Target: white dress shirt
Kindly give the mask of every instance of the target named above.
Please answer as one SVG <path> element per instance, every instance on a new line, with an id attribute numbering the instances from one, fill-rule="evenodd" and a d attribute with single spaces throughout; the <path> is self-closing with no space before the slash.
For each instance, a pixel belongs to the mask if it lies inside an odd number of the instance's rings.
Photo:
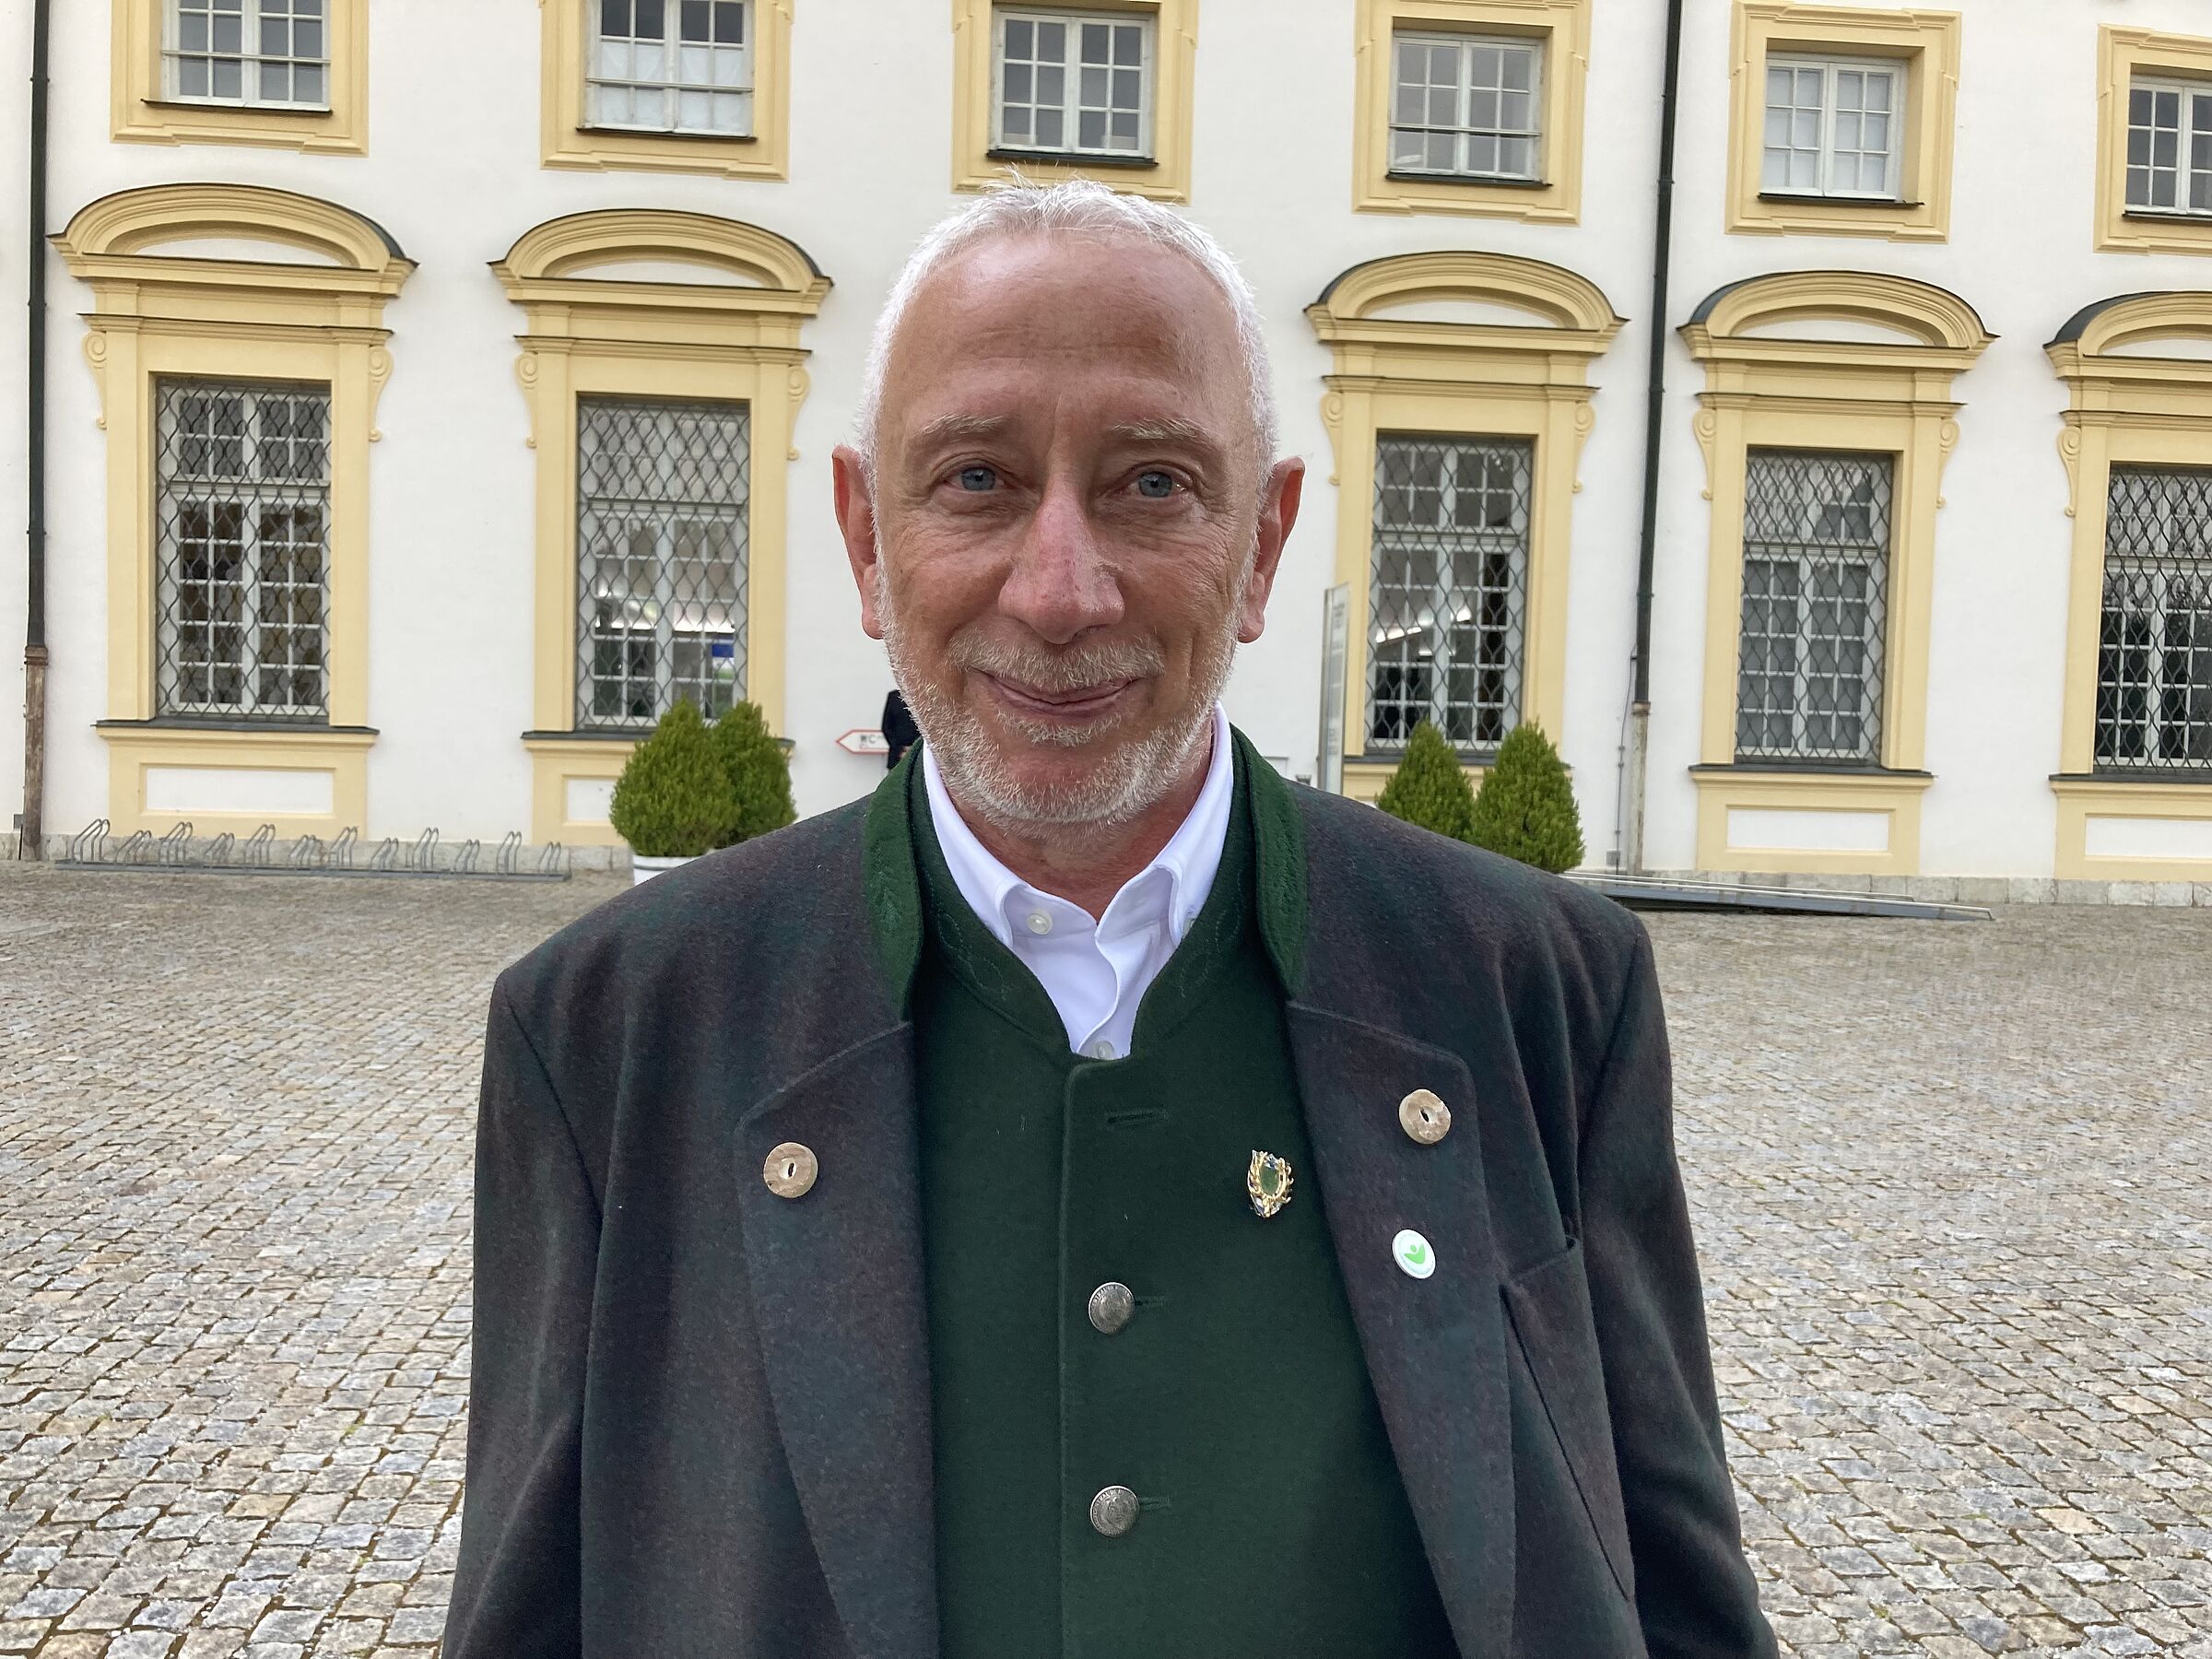
<path id="1" fill-rule="evenodd" d="M 1116 892 L 1099 920 L 1063 898 L 1037 889 L 1006 868 L 978 840 L 951 800 L 933 753 L 924 742 L 922 759 L 931 819 L 954 883 L 981 921 L 1038 978 L 1063 1020 L 1072 1050 L 1094 1059 L 1114 1059 L 1128 1054 L 1139 1002 L 1202 908 L 1220 865 L 1230 813 L 1233 773 L 1229 722 L 1218 702 L 1214 711 L 1212 752 L 1204 783 L 1191 812 L 1156 857 Z"/>

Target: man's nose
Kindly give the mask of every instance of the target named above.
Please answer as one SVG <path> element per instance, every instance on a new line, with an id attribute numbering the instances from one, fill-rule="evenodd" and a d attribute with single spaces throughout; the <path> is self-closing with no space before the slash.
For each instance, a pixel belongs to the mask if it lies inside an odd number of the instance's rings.
<path id="1" fill-rule="evenodd" d="M 1120 621 L 1124 609 L 1118 581 L 1104 554 L 1081 488 L 1055 481 L 1049 484 L 1029 524 L 999 596 L 999 609 L 1053 644 L 1065 644 L 1085 630 Z"/>

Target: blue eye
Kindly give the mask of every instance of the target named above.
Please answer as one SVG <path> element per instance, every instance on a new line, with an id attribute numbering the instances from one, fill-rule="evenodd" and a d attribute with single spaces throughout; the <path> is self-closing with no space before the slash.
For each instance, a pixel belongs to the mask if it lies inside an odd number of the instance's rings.
<path id="1" fill-rule="evenodd" d="M 1172 476 L 1159 469 L 1149 469 L 1137 476 L 1138 493 L 1149 499 L 1165 499 L 1174 491 L 1176 482 Z"/>
<path id="2" fill-rule="evenodd" d="M 957 476 L 959 488 L 965 491 L 979 492 L 990 490 L 996 483 L 996 475 L 991 467 L 981 465 L 973 465 L 961 468 Z"/>

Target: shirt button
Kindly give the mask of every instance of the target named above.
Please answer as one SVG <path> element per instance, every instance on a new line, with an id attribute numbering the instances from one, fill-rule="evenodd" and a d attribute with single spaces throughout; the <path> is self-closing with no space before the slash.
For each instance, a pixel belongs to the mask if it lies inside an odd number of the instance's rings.
<path id="1" fill-rule="evenodd" d="M 1134 1313 L 1134 1295 L 1127 1286 L 1117 1281 L 1109 1281 L 1099 1286 L 1090 1295 L 1088 1304 L 1088 1315 L 1090 1323 L 1100 1334 L 1114 1335 L 1128 1324 Z"/>
<path id="2" fill-rule="evenodd" d="M 1083 1052 L 1088 1057 L 1099 1060 L 1111 1060 L 1116 1057 L 1116 1047 L 1110 1039 L 1100 1037 L 1088 1043 Z"/>
<path id="3" fill-rule="evenodd" d="M 1031 934 L 1040 936 L 1048 935 L 1053 930 L 1053 921 L 1050 915 L 1041 911 L 1033 911 L 1025 917 L 1025 924 Z"/>
<path id="4" fill-rule="evenodd" d="M 1106 1537 L 1117 1537 L 1127 1534 L 1136 1523 L 1140 1500 L 1132 1489 L 1117 1485 L 1102 1488 L 1090 1501 L 1088 1512 L 1090 1523 L 1096 1531 Z"/>

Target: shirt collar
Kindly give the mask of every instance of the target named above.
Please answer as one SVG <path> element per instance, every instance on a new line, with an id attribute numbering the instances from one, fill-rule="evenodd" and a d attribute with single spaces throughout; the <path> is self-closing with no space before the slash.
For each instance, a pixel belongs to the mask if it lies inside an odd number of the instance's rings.
<path id="1" fill-rule="evenodd" d="M 1120 933 L 1163 923 L 1178 942 L 1206 899 L 1221 862 L 1230 814 L 1233 780 L 1231 741 L 1227 714 L 1218 701 L 1213 709 L 1210 758 L 1201 791 L 1189 814 L 1154 859 L 1118 890 L 1099 925 Z M 1026 911 L 1035 897 L 1047 897 L 1008 869 L 975 836 L 949 795 L 933 751 L 924 741 L 921 759 L 929 812 L 947 867 L 964 900 L 1002 945 L 1013 945 L 1017 910 Z"/>

